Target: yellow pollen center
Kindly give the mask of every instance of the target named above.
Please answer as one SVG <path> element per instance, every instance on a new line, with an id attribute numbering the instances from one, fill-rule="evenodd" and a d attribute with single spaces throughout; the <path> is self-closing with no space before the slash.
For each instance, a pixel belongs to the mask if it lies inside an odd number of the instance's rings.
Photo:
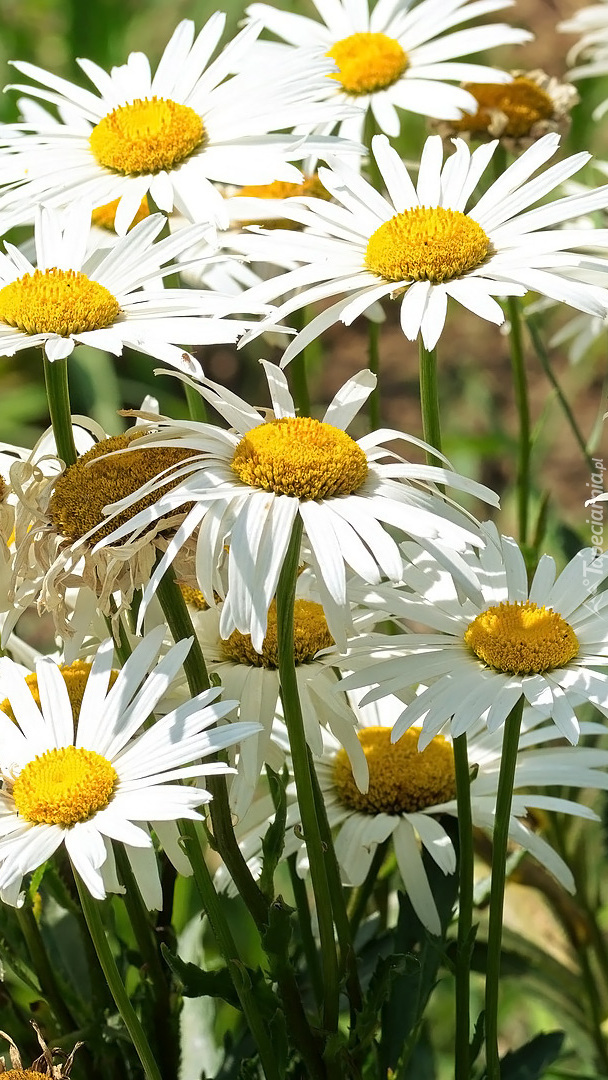
<path id="1" fill-rule="evenodd" d="M 396 743 L 391 743 L 391 727 L 369 727 L 357 733 L 369 766 L 369 790 L 363 794 L 357 786 L 346 751 L 340 748 L 335 759 L 333 780 L 341 802 L 351 809 L 368 814 L 387 813 L 392 814 L 413 813 L 451 800 L 455 794 L 455 771 L 452 745 L 441 736 L 436 736 L 423 752 L 417 750 L 419 731 L 410 728 Z"/>
<path id="2" fill-rule="evenodd" d="M 323 185 L 316 173 L 305 178 L 302 183 L 296 183 L 277 180 L 269 184 L 263 185 L 245 185 L 238 191 L 238 196 L 268 199 L 283 199 L 303 196 L 320 198 L 326 200 L 331 199 L 331 195 Z"/>
<path id="3" fill-rule="evenodd" d="M 107 231 L 114 232 L 115 226 L 115 218 L 120 199 L 116 199 L 92 210 L 92 224 Z M 144 197 L 130 226 L 128 231 L 150 214 L 147 198 Z"/>
<path id="4" fill-rule="evenodd" d="M 24 1069 L 18 1068 L 5 1071 L 1 1074 L 3 1080 L 41 1080 L 41 1076 L 46 1076 L 46 1073 L 42 1074 L 40 1072 L 29 1069 Z"/>
<path id="5" fill-rule="evenodd" d="M 178 582 L 179 587 L 186 604 L 190 605 L 201 611 L 208 610 L 209 606 L 201 591 L 193 587 L 182 582 Z"/>
<path id="6" fill-rule="evenodd" d="M 252 429 L 237 445 L 231 465 L 234 472 L 244 483 L 277 494 L 293 496 L 302 500 L 312 500 L 353 493 L 365 482 L 368 469 L 367 456 L 355 441 L 342 430 L 308 417 L 276 419 Z"/>
<path id="7" fill-rule="evenodd" d="M 0 291 L 0 320 L 28 334 L 53 333 L 65 337 L 70 335 L 108 327 L 114 322 L 120 311 L 118 301 L 104 286 L 78 271 L 52 268 L 45 271 L 36 270 L 4 286 Z"/>
<path id="8" fill-rule="evenodd" d="M 477 616 L 469 625 L 463 639 L 478 658 L 491 667 L 506 674 L 529 674 L 540 673 L 564 666 L 578 654 L 579 644 L 573 629 L 558 613 L 529 601 L 523 602 L 505 602 L 489 608 Z"/>
<path id="9" fill-rule="evenodd" d="M 346 92 L 355 95 L 372 93 L 390 86 L 400 78 L 408 64 L 407 55 L 397 40 L 382 33 L 363 32 L 353 34 L 336 42 L 326 54 L 333 59 L 340 70 L 328 76 L 340 82 Z"/>
<path id="10" fill-rule="evenodd" d="M 390 281 L 427 280 L 435 284 L 452 280 L 479 266 L 489 253 L 490 240 L 480 225 L 464 213 L 440 207 L 434 208 L 419 207 L 397 214 L 378 228 L 369 239 L 365 256 L 365 266 L 371 272 Z"/>
<path id="11" fill-rule="evenodd" d="M 19 815 L 29 822 L 59 826 L 66 828 L 88 820 L 110 803 L 118 778 L 116 771 L 107 759 L 95 752 L 70 745 L 64 748 L 49 750 L 26 765 L 13 784 L 12 794 Z"/>
<path id="12" fill-rule="evenodd" d="M 453 126 L 458 130 L 480 133 L 487 130 L 492 118 L 491 114 L 493 110 L 498 110 L 506 116 L 507 122 L 502 134 L 517 138 L 527 135 L 534 124 L 540 120 L 552 118 L 554 111 L 554 107 L 551 97 L 532 80 L 522 76 L 514 78 L 510 84 L 484 84 L 470 83 L 464 84 L 464 88 L 473 95 L 478 103 L 478 111 L 473 114 L 465 114 Z"/>
<path id="13" fill-rule="evenodd" d="M 311 662 L 319 650 L 331 647 L 334 641 L 329 631 L 321 604 L 296 598 L 294 610 L 294 652 L 296 664 L 301 665 Z M 267 630 L 261 653 L 257 652 L 252 645 L 250 636 L 234 631 L 228 639 L 222 640 L 222 648 L 226 658 L 236 663 L 271 669 L 278 669 L 278 643 L 276 601 L 273 601 L 269 609 Z"/>
<path id="14" fill-rule="evenodd" d="M 79 719 L 83 696 L 91 669 L 91 664 L 78 660 L 69 665 L 64 665 L 59 669 L 66 684 L 70 701 L 72 707 L 73 719 L 77 723 Z M 40 707 L 40 697 L 36 673 L 30 673 L 25 679 L 36 705 Z M 15 722 L 15 717 L 9 701 L 7 698 L 0 703 L 0 710 L 10 717 Z M 109 687 L 112 687 L 118 676 L 118 671 L 112 671 L 110 676 Z"/>
<path id="15" fill-rule="evenodd" d="M 92 152 L 99 164 L 122 174 L 139 174 L 156 173 L 176 167 L 198 148 L 205 138 L 205 129 L 202 119 L 194 109 L 171 100 L 154 97 L 147 99 L 138 99 L 129 104 L 120 106 L 103 118 L 91 132 L 89 141 Z"/>
<path id="16" fill-rule="evenodd" d="M 135 502 L 121 513 L 108 521 L 102 511 L 105 506 L 131 494 L 162 471 L 194 455 L 192 450 L 152 446 L 119 455 L 112 452 L 125 449 L 139 433 L 136 428 L 130 433 L 102 440 L 83 455 L 58 478 L 49 505 L 50 518 L 58 533 L 75 541 L 99 524 L 95 540 L 107 535 L 120 525 L 128 521 L 144 508 L 154 504 L 167 489 L 176 485 L 178 480 L 168 480 L 164 485 Z M 89 463 L 102 456 L 113 454 L 90 467 Z"/>

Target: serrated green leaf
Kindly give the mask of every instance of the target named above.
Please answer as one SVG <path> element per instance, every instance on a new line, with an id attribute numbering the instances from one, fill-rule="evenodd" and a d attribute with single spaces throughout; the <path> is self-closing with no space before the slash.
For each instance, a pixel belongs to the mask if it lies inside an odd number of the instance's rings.
<path id="1" fill-rule="evenodd" d="M 263 948 L 267 954 L 274 956 L 285 957 L 288 949 L 292 933 L 292 916 L 294 909 L 284 902 L 282 896 L 278 896 L 269 906 L 268 913 L 269 917 L 268 924 L 261 936 Z"/>
<path id="2" fill-rule="evenodd" d="M 390 994 L 394 980 L 405 973 L 418 974 L 420 967 L 418 960 L 410 955 L 392 954 L 378 959 L 361 1011 L 357 1015 L 355 1025 L 351 1035 L 350 1047 L 353 1052 L 364 1048 L 370 1043 L 379 1027 L 381 1011 Z"/>
<path id="3" fill-rule="evenodd" d="M 178 956 L 174 954 L 162 942 L 161 949 L 165 961 L 173 974 L 180 984 L 181 993 L 185 997 L 209 997 L 220 998 L 239 1010 L 240 1004 L 231 975 L 227 968 L 222 968 L 211 970 L 204 970 L 193 963 L 184 961 Z"/>

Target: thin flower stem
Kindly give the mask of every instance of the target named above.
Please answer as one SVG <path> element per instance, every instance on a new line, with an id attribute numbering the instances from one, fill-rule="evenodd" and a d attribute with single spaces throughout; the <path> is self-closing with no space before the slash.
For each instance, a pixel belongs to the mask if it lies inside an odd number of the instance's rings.
<path id="1" fill-rule="evenodd" d="M 419 343 L 419 375 L 422 421 L 423 437 L 425 441 L 437 450 L 441 451 L 441 434 L 437 371 L 437 359 L 436 350 L 427 350 L 420 336 Z M 432 465 L 443 465 L 442 461 L 431 453 L 427 453 L 427 464 Z"/>
<path id="2" fill-rule="evenodd" d="M 311 915 L 306 886 L 305 882 L 299 875 L 296 867 L 297 857 L 294 853 L 287 860 L 298 918 L 298 925 L 313 991 L 317 1005 L 321 1006 L 323 999 L 323 983 L 317 950 L 312 929 Z"/>
<path id="3" fill-rule="evenodd" d="M 73 432 L 68 383 L 67 358 L 53 361 L 49 361 L 43 349 L 43 361 L 44 373 L 49 412 L 57 449 L 58 456 L 64 461 L 66 467 L 75 463 L 78 455 L 76 449 Z"/>
<path id="4" fill-rule="evenodd" d="M 370 369 L 376 377 L 378 381 L 368 400 L 368 406 L 370 429 L 373 431 L 379 428 L 381 423 L 380 385 L 379 380 L 379 344 L 380 324 L 370 319 L 368 321 L 368 363 Z"/>
<path id="5" fill-rule="evenodd" d="M 205 401 L 203 397 L 192 387 L 188 383 L 184 383 L 185 393 L 189 411 L 190 419 L 195 421 L 208 422 L 208 415 Z"/>
<path id="6" fill-rule="evenodd" d="M 216 891 L 203 854 L 200 832 L 200 824 L 189 821 L 182 821 L 180 827 L 185 837 L 185 850 L 192 866 L 195 880 L 201 899 L 218 947 L 227 965 L 247 1023 L 258 1051 L 266 1080 L 280 1080 L 277 1059 L 265 1022 L 259 1010 L 254 989 L 238 950 L 223 910 L 222 902 Z"/>
<path id="7" fill-rule="evenodd" d="M 576 441 L 583 455 L 589 470 L 593 471 L 592 460 L 585 440 L 577 424 L 576 419 L 568 402 L 551 367 L 547 351 L 542 340 L 537 322 L 529 315 L 526 319 L 526 323 L 535 352 L 547 377 L 554 389 L 559 402 Z"/>
<path id="8" fill-rule="evenodd" d="M 111 993 L 140 1060 L 147 1080 L 162 1080 L 162 1076 L 143 1029 L 126 992 L 108 942 L 100 913 L 99 902 L 92 897 L 76 871 L 74 875 L 80 899 L 82 909 L 92 941 Z"/>
<path id="9" fill-rule="evenodd" d="M 498 1045 L 498 1010 L 502 935 L 507 853 L 513 789 L 524 701 L 523 694 L 505 721 L 494 825 L 487 958 L 485 1009 L 486 1069 L 487 1080 L 500 1080 L 501 1072 Z"/>
<path id="10" fill-rule="evenodd" d="M 518 297 L 507 297 L 507 307 L 510 324 L 510 343 L 511 361 L 516 403 L 519 419 L 518 468 L 517 473 L 519 538 L 523 548 L 526 544 L 528 532 L 530 489 L 531 432 L 527 380 L 524 355 L 520 305 Z"/>
<path id="11" fill-rule="evenodd" d="M 310 866 L 310 871 L 316 905 L 319 930 L 325 998 L 323 1012 L 324 1027 L 329 1033 L 337 1031 L 339 1015 L 339 973 L 326 859 L 315 803 L 314 791 L 297 683 L 294 653 L 294 605 L 302 532 L 302 521 L 299 515 L 294 524 L 288 550 L 283 565 L 277 590 L 278 660 L 284 716 L 289 736 L 298 801 Z"/>
<path id="12" fill-rule="evenodd" d="M 42 936 L 31 906 L 27 902 L 21 907 L 16 909 L 17 920 L 25 941 L 32 964 L 39 980 L 41 989 L 48 1001 L 51 1009 L 56 1018 L 62 1033 L 66 1034 L 75 1030 L 78 1026 L 65 1003 L 46 950 Z"/>
<path id="13" fill-rule="evenodd" d="M 459 842 L 459 908 L 456 963 L 456 1024 L 455 1047 L 455 1080 L 469 1080 L 470 1072 L 470 967 L 472 948 L 474 857 L 470 787 L 470 774 L 466 732 L 454 739 L 453 745 L 457 798 Z"/>
<path id="14" fill-rule="evenodd" d="M 292 360 L 289 366 L 290 382 L 296 411 L 299 416 L 311 416 L 311 402 L 308 384 L 307 359 L 307 351 L 305 347 L 300 354 Z M 296 329 L 300 332 L 305 328 L 308 322 L 309 313 L 308 308 L 304 307 L 293 315 Z"/>

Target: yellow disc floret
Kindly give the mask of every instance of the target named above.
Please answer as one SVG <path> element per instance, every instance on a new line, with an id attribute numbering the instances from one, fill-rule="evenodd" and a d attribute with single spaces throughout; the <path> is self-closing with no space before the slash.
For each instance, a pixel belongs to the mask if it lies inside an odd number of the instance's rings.
<path id="1" fill-rule="evenodd" d="M 314 173 L 304 179 L 303 183 L 297 183 L 277 180 L 265 185 L 244 185 L 237 193 L 238 197 L 252 197 L 266 199 L 283 199 L 295 197 L 314 197 L 328 200 L 332 197 L 319 179 L 318 175 Z"/>
<path id="2" fill-rule="evenodd" d="M 343 431 L 329 424 L 307 417 L 277 419 L 254 428 L 243 437 L 236 448 L 231 466 L 236 475 L 246 484 L 282 495 L 289 495 L 303 500 L 320 499 L 353 493 L 365 482 L 368 469 L 367 456 L 355 441 Z"/>
<path id="3" fill-rule="evenodd" d="M 319 650 L 331 647 L 335 643 L 329 631 L 322 606 L 314 602 L 296 598 L 294 608 L 294 648 L 295 664 L 300 665 L 311 662 Z M 228 639 L 222 640 L 222 649 L 227 659 L 250 666 L 263 667 L 274 670 L 278 668 L 278 636 L 276 603 L 274 600 L 269 608 L 267 629 L 261 654 L 253 648 L 250 636 L 235 630 Z"/>
<path id="4" fill-rule="evenodd" d="M 578 654 L 579 643 L 572 627 L 556 612 L 529 601 L 505 602 L 489 608 L 480 614 L 471 622 L 464 635 L 464 640 L 478 658 L 491 667 L 503 673 L 520 675 L 540 673 L 564 666 Z"/>
<path id="5" fill-rule="evenodd" d="M 120 106 L 101 120 L 92 131 L 89 139 L 92 152 L 99 164 L 122 174 L 151 174 L 174 168 L 187 158 L 205 139 L 205 129 L 202 119 L 193 108 L 168 99 L 154 97 L 147 99 L 137 99 L 131 103 Z"/>
<path id="6" fill-rule="evenodd" d="M 165 447 L 151 446 L 125 453 L 112 453 L 125 449 L 139 433 L 136 429 L 127 434 L 102 440 L 83 455 L 58 478 L 49 505 L 49 512 L 52 523 L 60 534 L 72 540 L 77 540 L 96 526 L 100 526 L 95 535 L 95 541 L 108 534 L 120 525 L 134 517 L 137 512 L 155 503 L 166 490 L 178 482 L 169 480 L 160 488 L 135 502 L 120 514 L 108 521 L 103 514 L 103 507 L 127 496 L 166 469 L 192 456 L 192 451 Z M 104 456 L 98 463 L 89 464 Z"/>
<path id="7" fill-rule="evenodd" d="M 440 207 L 434 208 L 419 207 L 399 213 L 381 225 L 370 237 L 365 256 L 365 266 L 369 271 L 390 281 L 427 280 L 435 284 L 452 280 L 479 266 L 488 255 L 490 248 L 489 238 L 479 224 L 464 213 Z"/>
<path id="8" fill-rule="evenodd" d="M 93 210 L 91 219 L 93 225 L 111 232 L 115 232 L 115 218 L 120 199 L 116 199 L 111 202 L 98 207 Z M 129 227 L 129 231 L 142 220 L 150 214 L 147 198 L 144 197 Z"/>
<path id="9" fill-rule="evenodd" d="M 386 813 L 390 814 L 413 813 L 451 800 L 455 794 L 455 771 L 452 745 L 441 736 L 436 736 L 424 751 L 417 751 L 419 731 L 410 728 L 395 744 L 391 742 L 392 728 L 378 726 L 364 729 L 357 734 L 366 757 L 369 769 L 369 789 L 364 793 L 360 791 L 355 781 L 346 751 L 341 748 L 336 755 L 333 776 L 334 784 L 342 803 L 353 810 L 371 814 Z"/>
<path id="10" fill-rule="evenodd" d="M 10 1069 L 2 1073 L 2 1080 L 41 1080 L 41 1076 L 44 1077 L 49 1074 L 45 1073 L 41 1074 L 38 1070 L 15 1068 L 17 1069 Z"/>
<path id="11" fill-rule="evenodd" d="M 59 669 L 66 684 L 75 723 L 79 719 L 83 696 L 91 669 L 91 664 L 77 659 L 70 665 L 63 665 Z M 37 677 L 34 672 L 24 677 L 37 706 L 40 706 L 40 697 Z M 0 703 L 0 710 L 10 717 L 14 721 L 15 717 L 9 701 L 7 698 Z M 109 687 L 113 686 L 118 676 L 118 671 L 112 671 L 109 680 Z"/>
<path id="12" fill-rule="evenodd" d="M 538 121 L 549 119 L 554 115 L 554 105 L 552 99 L 536 82 L 524 76 L 517 76 L 509 84 L 486 84 L 470 83 L 464 84 L 464 88 L 473 95 L 478 103 L 477 113 L 470 114 L 466 113 L 452 125 L 458 130 L 478 133 L 487 131 L 495 110 L 505 115 L 507 123 L 501 134 L 517 138 L 525 136 Z"/>
<path id="13" fill-rule="evenodd" d="M 408 61 L 407 55 L 397 40 L 382 33 L 359 32 L 337 41 L 326 54 L 334 60 L 339 69 L 339 73 L 333 73 L 329 77 L 340 82 L 346 92 L 353 95 L 369 94 L 389 87 L 399 79 L 407 67 Z"/>
<path id="14" fill-rule="evenodd" d="M 108 327 L 114 322 L 120 311 L 119 303 L 109 290 L 79 271 L 52 268 L 44 271 L 36 270 L 4 286 L 0 291 L 0 321 L 31 335 L 49 333 L 67 336 Z"/>
<path id="15" fill-rule="evenodd" d="M 66 828 L 88 820 L 110 803 L 118 778 L 116 771 L 108 760 L 96 752 L 69 745 L 60 749 L 52 749 L 37 757 L 23 768 L 13 785 L 12 794 L 19 815 L 26 821 L 42 824 L 55 825 Z"/>

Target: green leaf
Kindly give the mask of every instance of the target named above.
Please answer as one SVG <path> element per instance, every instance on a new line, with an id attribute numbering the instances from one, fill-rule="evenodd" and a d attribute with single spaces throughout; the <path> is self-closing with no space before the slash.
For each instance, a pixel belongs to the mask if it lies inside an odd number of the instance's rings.
<path id="1" fill-rule="evenodd" d="M 286 766 L 281 776 L 268 766 L 266 768 L 270 792 L 276 810 L 274 821 L 270 823 L 262 840 L 263 865 L 259 883 L 261 891 L 271 899 L 274 897 L 274 875 L 284 849 L 287 806 L 286 789 L 289 777 Z"/>
<path id="2" fill-rule="evenodd" d="M 420 964 L 414 956 L 401 954 L 392 954 L 378 959 L 367 990 L 361 1011 L 357 1014 L 357 1018 L 351 1037 L 351 1049 L 355 1051 L 365 1048 L 372 1040 L 379 1026 L 381 1010 L 388 999 L 395 979 L 407 972 L 415 977 L 419 974 Z"/>
<path id="3" fill-rule="evenodd" d="M 179 982 L 182 995 L 186 997 L 208 997 L 220 998 L 227 1002 L 235 1008 L 240 1010 L 240 1004 L 231 975 L 226 967 L 212 970 L 204 970 L 193 963 L 184 961 L 178 956 L 170 951 L 165 944 L 161 942 L 161 950 L 165 961 L 173 974 Z"/>
<path id="4" fill-rule="evenodd" d="M 269 906 L 269 922 L 261 936 L 263 949 L 271 958 L 286 957 L 292 933 L 292 917 L 294 910 L 283 900 L 282 896 L 278 896 Z"/>
<path id="5" fill-rule="evenodd" d="M 475 1063 L 484 1043 L 485 1033 L 485 1011 L 481 1011 L 476 1022 L 473 1035 L 470 1046 L 470 1060 L 472 1066 Z"/>
<path id="6" fill-rule="evenodd" d="M 501 1059 L 501 1080 L 539 1080 L 545 1073 L 546 1068 L 556 1060 L 561 1050 L 565 1036 L 560 1030 L 548 1033 L 541 1033 L 519 1049 L 508 1053 Z M 485 1070 L 482 1079 L 488 1076 Z"/>

